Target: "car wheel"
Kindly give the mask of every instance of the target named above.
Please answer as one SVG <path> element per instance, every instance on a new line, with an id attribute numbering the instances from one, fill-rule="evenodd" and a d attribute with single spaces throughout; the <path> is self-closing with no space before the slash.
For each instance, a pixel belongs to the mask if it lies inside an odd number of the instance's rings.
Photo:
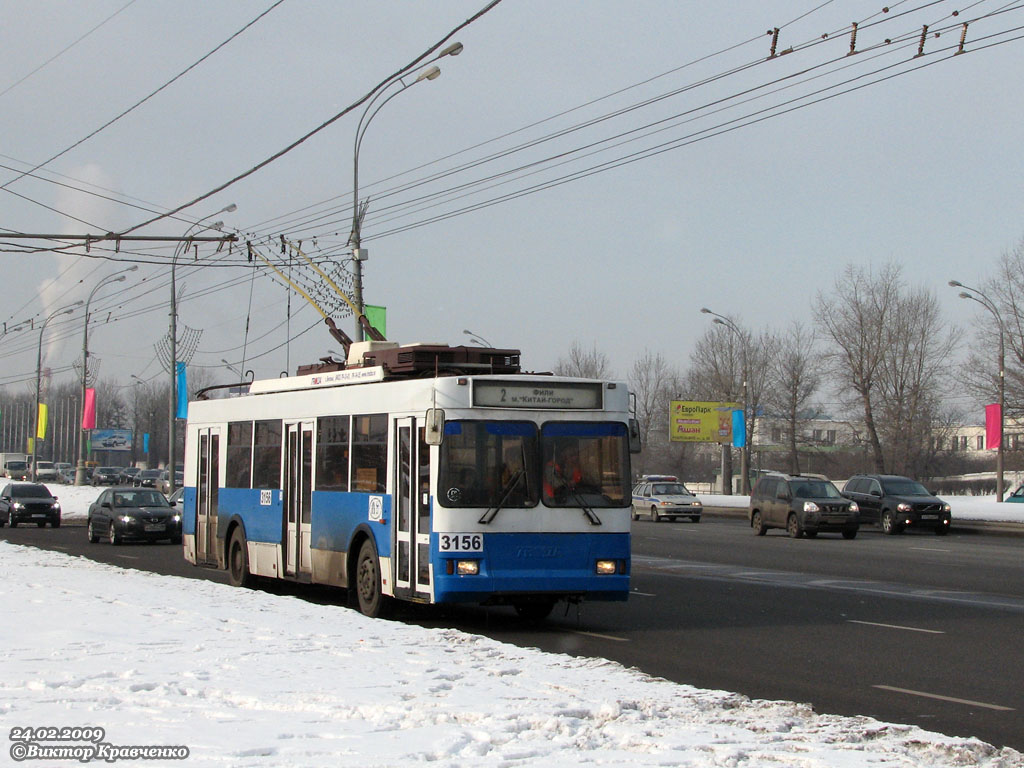
<path id="1" fill-rule="evenodd" d="M 359 553 L 356 568 L 356 592 L 360 611 L 365 615 L 373 618 L 380 617 L 386 614 L 389 607 L 389 602 L 382 592 L 378 557 L 374 544 L 369 538 L 362 543 Z"/>
<path id="2" fill-rule="evenodd" d="M 660 518 L 658 515 L 657 509 L 652 505 L 650 512 L 650 519 L 654 522 L 660 522 Z"/>
<path id="3" fill-rule="evenodd" d="M 803 533 L 801 529 L 796 515 L 791 513 L 788 518 L 787 523 L 787 531 L 789 536 L 795 539 L 800 538 Z"/>
<path id="4" fill-rule="evenodd" d="M 894 535 L 900 532 L 899 527 L 892 512 L 889 509 L 882 512 L 881 521 L 881 527 L 884 533 L 888 535 Z"/>
<path id="5" fill-rule="evenodd" d="M 855 539 L 857 535 L 857 530 L 844 530 L 842 533 L 843 538 L 849 540 Z"/>
<path id="6" fill-rule="evenodd" d="M 227 566 L 230 583 L 234 586 L 246 588 L 254 586 L 254 578 L 249 570 L 247 544 L 245 536 L 240 526 L 233 531 L 230 541 L 227 554 Z"/>
<path id="7" fill-rule="evenodd" d="M 763 519 L 759 511 L 755 511 L 752 516 L 751 521 L 751 526 L 755 534 L 759 536 L 764 536 L 767 532 L 767 526 L 765 526 Z"/>
<path id="8" fill-rule="evenodd" d="M 116 546 L 120 546 L 123 542 L 123 536 L 117 531 L 113 521 L 111 521 L 108 533 L 110 544 Z"/>
<path id="9" fill-rule="evenodd" d="M 87 529 L 88 539 L 90 543 L 98 543 L 100 536 L 96 533 L 93 520 L 90 518 L 88 522 Z"/>
<path id="10" fill-rule="evenodd" d="M 9 521 L 8 519 L 9 524 L 12 529 L 18 527 L 18 522 L 12 510 L 9 514 Z"/>
<path id="11" fill-rule="evenodd" d="M 636 511 L 635 508 L 631 508 L 631 519 L 636 522 L 639 518 L 639 516 Z"/>

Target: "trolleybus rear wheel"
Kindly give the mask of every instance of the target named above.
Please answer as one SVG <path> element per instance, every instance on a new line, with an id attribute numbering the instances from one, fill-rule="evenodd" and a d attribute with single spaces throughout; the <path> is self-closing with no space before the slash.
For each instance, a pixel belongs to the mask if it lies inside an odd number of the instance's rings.
<path id="1" fill-rule="evenodd" d="M 375 546 L 370 539 L 365 539 L 360 548 L 356 568 L 356 592 L 360 611 L 370 617 L 380 617 L 386 614 L 389 604 L 388 598 L 382 594 L 379 562 Z"/>
<path id="2" fill-rule="evenodd" d="M 247 545 L 245 536 L 240 526 L 233 531 L 230 541 L 227 554 L 227 569 L 231 585 L 238 587 L 253 587 L 254 579 L 249 570 Z"/>

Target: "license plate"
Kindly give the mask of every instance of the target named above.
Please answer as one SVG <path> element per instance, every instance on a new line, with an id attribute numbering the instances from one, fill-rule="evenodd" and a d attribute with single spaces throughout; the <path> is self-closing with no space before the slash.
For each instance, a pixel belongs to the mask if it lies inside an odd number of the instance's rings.
<path id="1" fill-rule="evenodd" d="M 936 514 L 922 514 L 921 516 L 921 520 L 938 519 L 938 515 Z"/>
<path id="2" fill-rule="evenodd" d="M 165 524 L 146 524 L 143 529 L 147 532 L 153 532 L 164 531 L 166 527 Z"/>
<path id="3" fill-rule="evenodd" d="M 444 552 L 454 552 L 458 553 L 471 552 L 483 552 L 483 547 L 482 534 L 477 533 L 471 534 L 441 533 L 438 536 L 439 551 Z"/>
<path id="4" fill-rule="evenodd" d="M 43 513 L 33 513 L 31 518 L 45 518 L 48 516 Z"/>

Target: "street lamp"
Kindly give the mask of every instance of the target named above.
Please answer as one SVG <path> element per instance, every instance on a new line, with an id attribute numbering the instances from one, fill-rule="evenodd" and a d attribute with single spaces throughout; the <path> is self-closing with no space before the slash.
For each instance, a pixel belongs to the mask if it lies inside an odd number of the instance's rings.
<path id="1" fill-rule="evenodd" d="M 82 410 L 80 443 L 79 448 L 79 458 L 75 475 L 75 486 L 85 485 L 86 439 L 85 416 L 85 402 L 88 373 L 88 337 L 89 307 L 94 296 L 101 287 L 114 283 L 125 281 L 126 277 L 123 273 L 135 271 L 139 268 L 136 264 L 127 268 L 111 274 L 99 282 L 90 293 L 85 303 L 85 312 L 83 336 L 83 358 L 81 380 L 81 404 Z"/>
<path id="2" fill-rule="evenodd" d="M 493 345 L 481 336 L 469 330 L 463 330 L 463 334 L 469 335 L 471 338 L 471 342 L 475 342 L 479 344 L 484 347 L 493 348 Z"/>
<path id="3" fill-rule="evenodd" d="M 32 479 L 34 483 L 37 479 L 37 467 L 38 445 L 40 422 L 39 416 L 41 393 L 42 340 L 46 327 L 52 318 L 59 315 L 72 313 L 76 307 L 80 306 L 84 303 L 80 300 L 71 304 L 56 310 L 46 317 L 41 327 L 37 355 L 35 398 L 35 428 L 32 443 Z"/>
<path id="4" fill-rule="evenodd" d="M 742 402 L 744 417 L 744 443 L 741 449 L 741 493 L 750 495 L 749 476 L 749 442 L 747 438 L 750 431 L 748 426 L 748 380 L 746 344 L 741 331 L 732 320 L 705 307 L 699 311 L 713 316 L 713 322 L 723 326 L 735 335 L 741 346 L 742 388 Z"/>
<path id="5" fill-rule="evenodd" d="M 237 210 L 237 204 L 231 203 L 223 208 L 197 221 L 186 230 L 181 241 L 176 247 L 171 261 L 169 352 L 170 383 L 168 409 L 168 465 L 169 484 L 168 495 L 175 490 L 175 460 L 177 389 L 177 351 L 176 347 L 177 325 L 176 284 L 176 265 L 178 257 L 184 252 L 188 245 L 188 236 L 204 229 L 220 229 L 223 225 L 223 221 L 204 227 L 199 227 L 203 222 L 222 213 L 229 213 Z"/>
<path id="6" fill-rule="evenodd" d="M 1005 399 L 1005 348 L 1004 344 L 1005 328 L 1000 314 L 994 303 L 988 296 L 978 289 L 967 286 L 956 280 L 949 280 L 948 285 L 955 288 L 962 288 L 966 290 L 958 294 L 960 298 L 973 300 L 985 307 L 996 319 L 999 327 L 998 396 L 1000 415 L 1000 432 L 997 447 L 997 484 L 996 493 L 998 502 L 1002 502 L 1004 494 L 1004 441 L 1005 415 L 1004 411 Z M 976 296 L 965 291 L 972 291 Z"/>
<path id="7" fill-rule="evenodd" d="M 399 76 L 384 83 L 368 103 L 360 118 L 355 135 L 353 157 L 353 216 L 350 240 L 352 247 L 353 271 L 353 300 L 356 310 L 354 339 L 358 341 L 365 338 L 360 318 L 364 311 L 363 295 L 362 262 L 368 259 L 368 250 L 361 248 L 361 223 L 368 201 L 364 203 L 361 211 L 359 202 L 358 173 L 359 151 L 368 125 L 385 104 L 408 88 L 420 82 L 437 79 L 441 73 L 438 66 L 430 66 L 419 73 L 413 81 L 407 83 L 404 79 L 405 75 Z M 456 42 L 442 49 L 428 64 L 447 56 L 457 56 L 463 51 L 463 44 Z M 402 85 L 399 89 L 392 92 L 377 105 L 377 101 L 396 83 Z"/>

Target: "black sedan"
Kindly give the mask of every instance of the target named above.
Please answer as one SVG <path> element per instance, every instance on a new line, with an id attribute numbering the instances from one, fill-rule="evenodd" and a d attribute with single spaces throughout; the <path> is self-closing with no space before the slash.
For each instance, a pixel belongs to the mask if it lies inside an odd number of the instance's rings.
<path id="1" fill-rule="evenodd" d="M 9 483 L 0 492 L 0 528 L 7 521 L 13 529 L 20 523 L 34 522 L 42 529 L 48 521 L 53 528 L 61 526 L 61 508 L 57 498 L 53 496 L 45 485 L 37 483 Z"/>
<path id="2" fill-rule="evenodd" d="M 132 478 L 131 485 L 138 487 L 156 488 L 159 479 L 161 475 L 161 470 L 153 469 L 147 469 L 139 472 Z"/>
<path id="3" fill-rule="evenodd" d="M 169 505 L 165 496 L 158 491 L 132 487 L 115 487 L 104 491 L 90 507 L 88 512 L 87 529 L 89 541 L 96 544 L 102 535 L 109 539 L 111 544 L 118 545 L 128 539 L 153 541 L 166 539 L 178 545 L 182 540 L 181 514 Z"/>
<path id="4" fill-rule="evenodd" d="M 119 475 L 120 469 L 117 467 L 98 467 L 93 472 L 91 482 L 92 486 L 103 485 L 116 485 L 119 481 Z"/>

